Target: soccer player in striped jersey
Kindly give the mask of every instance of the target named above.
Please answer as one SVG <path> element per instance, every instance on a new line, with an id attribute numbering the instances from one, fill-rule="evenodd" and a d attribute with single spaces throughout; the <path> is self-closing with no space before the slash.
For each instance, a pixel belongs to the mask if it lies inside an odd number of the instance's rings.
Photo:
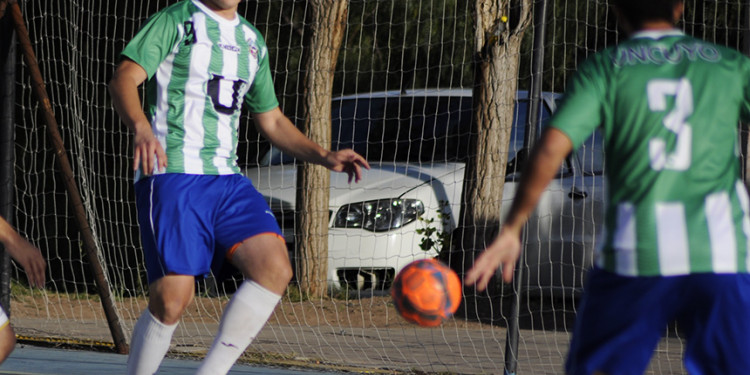
<path id="1" fill-rule="evenodd" d="M 520 230 L 562 161 L 599 127 L 604 137 L 609 191 L 605 238 L 597 252 L 594 269 L 589 272 L 566 363 L 567 374 L 643 374 L 666 326 L 674 320 L 687 337 L 683 362 L 689 374 L 750 374 L 750 357 L 746 352 L 750 345 L 750 285 L 748 247 L 750 243 L 750 223 L 748 195 L 740 175 L 738 123 L 750 121 L 750 60 L 737 51 L 693 38 L 673 27 L 683 14 L 682 0 L 613 0 L 620 27 L 630 36 L 626 41 L 598 53 L 583 63 L 567 86 L 566 95 L 535 148 L 510 211 L 498 235 L 466 275 L 465 282 L 482 291 L 501 265 L 503 281 L 510 282 L 521 249 Z"/>
<path id="2" fill-rule="evenodd" d="M 39 249 L 22 237 L 19 234 L 4 218 L 0 217 L 0 242 L 4 247 L 5 251 L 17 262 L 22 266 L 26 274 L 29 285 L 33 287 L 43 288 L 45 283 L 45 275 L 46 263 Z M 0 307 L 0 363 L 4 362 L 14 349 L 16 341 L 15 333 L 10 324 L 9 318 L 3 309 Z"/>
<path id="3" fill-rule="evenodd" d="M 215 340 L 197 374 L 226 374 L 271 315 L 292 276 L 292 269 L 278 225 L 265 200 L 241 173 L 236 161 L 240 109 L 243 102 L 252 114 L 257 127 L 276 147 L 300 160 L 319 164 L 333 171 L 347 173 L 350 179 L 359 180 L 368 163 L 352 150 L 327 151 L 303 135 L 279 109 L 270 73 L 268 51 L 263 37 L 249 22 L 236 13 L 240 0 L 183 0 L 153 15 L 124 49 L 121 61 L 109 85 L 113 102 L 124 123 L 135 133 L 134 159 L 136 200 L 149 285 L 149 303 L 133 329 L 127 374 L 154 374 L 170 346 L 171 338 L 182 313 L 194 296 L 194 280 L 219 269 L 224 261 L 232 262 L 246 277 L 227 305 Z M 138 86 L 145 82 L 147 95 L 145 112 L 141 108 Z"/>

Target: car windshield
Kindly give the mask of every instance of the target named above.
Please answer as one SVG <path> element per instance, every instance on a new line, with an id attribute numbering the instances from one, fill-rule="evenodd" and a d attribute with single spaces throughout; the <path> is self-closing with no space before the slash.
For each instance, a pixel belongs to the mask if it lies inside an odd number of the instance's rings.
<path id="1" fill-rule="evenodd" d="M 351 148 L 363 156 L 371 163 L 394 162 L 425 163 L 464 162 L 468 159 L 471 133 L 472 103 L 471 97 L 463 96 L 418 96 L 412 97 L 362 98 L 341 99 L 332 101 L 332 150 Z M 511 132 L 511 137 L 508 160 L 512 160 L 523 146 L 528 100 L 519 100 L 514 111 L 514 126 Z M 295 162 L 291 156 L 287 155 L 272 147 L 262 164 L 269 165 L 289 164 Z M 542 124 L 546 123 L 550 112 L 543 104 L 540 110 Z"/>

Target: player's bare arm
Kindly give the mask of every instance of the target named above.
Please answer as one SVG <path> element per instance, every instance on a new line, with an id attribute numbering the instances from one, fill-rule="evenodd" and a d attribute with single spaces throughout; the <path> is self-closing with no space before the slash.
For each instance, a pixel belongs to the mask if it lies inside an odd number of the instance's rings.
<path id="1" fill-rule="evenodd" d="M 569 138 L 562 132 L 554 128 L 548 128 L 542 135 L 538 144 L 533 151 L 519 183 L 517 192 L 508 215 L 497 237 L 477 259 L 472 267 L 466 274 L 465 281 L 467 285 L 476 284 L 477 290 L 481 291 L 485 289 L 498 267 L 502 266 L 502 277 L 505 282 L 511 282 L 516 262 L 521 252 L 520 234 L 523 226 L 534 209 L 546 187 L 555 176 L 565 158 L 572 151 L 572 144 Z"/>
<path id="2" fill-rule="evenodd" d="M 147 73 L 141 66 L 130 60 L 126 59 L 121 62 L 109 84 L 109 90 L 116 110 L 127 127 L 135 133 L 134 146 L 134 154 L 133 169 L 136 170 L 142 164 L 144 173 L 150 175 L 156 166 L 160 171 L 167 167 L 166 155 L 161 145 L 153 133 L 151 125 L 142 109 L 138 88 L 147 78 Z"/>
<path id="3" fill-rule="evenodd" d="M 294 126 L 278 107 L 270 111 L 253 115 L 256 125 L 262 134 L 273 144 L 284 152 L 304 161 L 319 164 L 333 171 L 346 173 L 349 177 L 349 182 L 353 181 L 358 182 L 362 176 L 362 168 L 370 169 L 368 162 L 360 155 L 350 149 L 335 151 L 326 150 L 308 138 Z"/>
<path id="4" fill-rule="evenodd" d="M 9 255 L 23 267 L 27 275 L 28 281 L 31 286 L 40 288 L 44 287 L 45 281 L 45 273 L 46 263 L 39 249 L 30 243 L 14 230 L 7 221 L 0 217 L 0 241 L 4 246 Z"/>

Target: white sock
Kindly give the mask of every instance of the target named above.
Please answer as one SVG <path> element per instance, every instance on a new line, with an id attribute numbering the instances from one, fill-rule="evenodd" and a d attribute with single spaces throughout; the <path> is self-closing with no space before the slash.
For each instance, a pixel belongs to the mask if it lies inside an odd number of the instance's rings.
<path id="1" fill-rule="evenodd" d="M 130 348 L 130 352 L 127 363 L 127 375 L 153 375 L 158 369 L 160 364 L 167 352 L 169 348 L 173 334 L 178 324 L 168 325 L 161 322 L 152 315 L 150 311 L 147 309 L 142 313 L 133 330 Z"/>
<path id="2" fill-rule="evenodd" d="M 195 375 L 226 375 L 233 365 L 260 331 L 272 314 L 281 297 L 253 281 L 245 280 L 235 293 L 227 305 L 222 318 L 217 335 L 209 351 Z"/>

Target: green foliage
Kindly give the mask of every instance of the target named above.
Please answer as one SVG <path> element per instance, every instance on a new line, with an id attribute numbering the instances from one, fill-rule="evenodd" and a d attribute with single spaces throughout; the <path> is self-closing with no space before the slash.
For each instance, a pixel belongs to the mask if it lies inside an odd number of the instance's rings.
<path id="1" fill-rule="evenodd" d="M 565 84 L 580 63 L 590 55 L 602 49 L 615 44 L 620 36 L 618 32 L 614 16 L 607 2 L 603 0 L 591 1 L 571 1 L 555 0 L 549 2 L 546 21 L 543 91 L 564 92 Z M 530 52 L 534 46 L 530 38 L 522 49 Z M 530 31 L 529 36 L 534 33 Z"/>
<path id="2" fill-rule="evenodd" d="M 741 50 L 747 41 L 742 39 L 747 37 L 746 30 L 748 26 L 743 19 L 743 15 L 747 10 L 747 2 L 736 0 L 719 0 L 711 2 L 693 1 L 686 1 L 683 19 L 678 26 L 688 34 L 718 44 Z"/>
<path id="3" fill-rule="evenodd" d="M 14 279 L 11 279 L 10 288 L 10 293 L 12 297 L 28 296 L 33 294 L 33 289 L 28 286 L 28 285 L 20 283 L 20 282 Z"/>
<path id="4" fill-rule="evenodd" d="M 295 284 L 291 284 L 287 286 L 286 291 L 284 295 L 285 300 L 292 302 L 302 302 L 308 300 L 303 295 L 300 290 L 299 286 Z"/>
<path id="5" fill-rule="evenodd" d="M 452 0 L 435 0 L 413 1 L 391 0 L 380 1 L 350 0 L 347 24 L 335 74 L 333 94 L 337 95 L 382 90 L 397 90 L 434 87 L 471 87 L 473 80 L 472 70 L 473 28 L 471 2 Z M 258 28 L 267 42 L 275 87 L 282 100 L 282 108 L 293 109 L 300 93 L 299 81 L 303 76 L 304 68 L 302 58 L 308 10 L 306 2 L 294 1 L 248 1 L 241 5 L 240 13 Z"/>
<path id="6" fill-rule="evenodd" d="M 627 36 L 618 30 L 617 21 L 608 1 L 604 0 L 549 0 L 546 21 L 543 91 L 564 92 L 565 84 L 580 63 L 593 53 L 614 45 Z M 684 16 L 677 26 L 687 34 L 722 45 L 742 50 L 746 35 L 742 30 L 747 27 L 742 19 L 743 9 L 741 0 L 719 0 L 710 2 L 686 1 Z M 533 48 L 533 30 L 526 35 L 521 53 L 522 66 L 530 66 L 531 56 L 530 52 Z M 528 87 L 528 78 L 522 71 L 519 77 L 519 87 Z"/>
<path id="7" fill-rule="evenodd" d="M 335 74 L 333 94 L 337 95 L 385 90 L 437 87 L 473 87 L 474 6 L 472 2 L 453 0 L 428 0 L 418 1 L 384 0 L 380 1 L 350 0 L 347 26 Z M 607 0 L 549 0 L 546 22 L 543 90 L 564 92 L 565 83 L 583 60 L 593 53 L 615 44 L 624 36 L 618 29 L 614 15 Z M 307 5 L 305 1 L 277 1 L 257 0 L 241 3 L 241 13 L 258 27 L 268 44 L 276 89 L 281 98 L 283 108 L 294 109 L 300 91 L 298 84 L 304 68 L 302 62 L 303 36 L 305 32 Z M 739 49 L 743 47 L 743 7 L 739 0 L 721 0 L 707 3 L 692 1 L 686 2 L 684 17 L 678 26 L 690 35 Z M 526 34 L 520 56 L 522 67 L 531 67 L 534 32 L 532 27 Z M 519 88 L 529 88 L 529 71 L 522 68 L 519 73 Z"/>
<path id="8" fill-rule="evenodd" d="M 355 290 L 351 290 L 347 287 L 348 288 L 335 289 L 331 291 L 331 295 L 330 297 L 334 300 L 340 300 L 345 301 L 350 299 L 352 294 L 358 292 Z"/>
<path id="9" fill-rule="evenodd" d="M 431 87 L 470 87 L 473 81 L 472 70 L 473 28 L 471 20 L 472 3 L 453 0 L 405 1 L 361 1 L 350 1 L 350 8 L 348 26 L 339 60 L 334 89 L 334 93 L 351 93 L 381 90 L 398 90 Z"/>
<path id="10" fill-rule="evenodd" d="M 437 218 L 425 218 L 421 216 L 417 219 L 424 227 L 416 229 L 416 233 L 421 236 L 420 247 L 423 251 L 428 251 L 435 249 L 440 254 L 450 250 L 451 236 L 451 223 L 452 217 L 448 209 L 448 201 L 439 201 L 440 208 L 437 211 Z M 439 223 L 435 222 L 439 219 Z"/>

